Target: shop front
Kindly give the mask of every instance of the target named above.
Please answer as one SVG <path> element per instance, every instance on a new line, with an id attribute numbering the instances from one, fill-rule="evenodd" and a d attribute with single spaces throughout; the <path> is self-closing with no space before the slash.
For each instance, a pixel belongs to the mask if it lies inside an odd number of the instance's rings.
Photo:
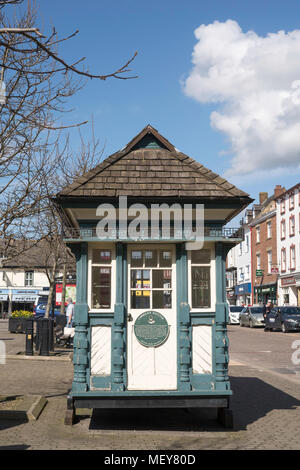
<path id="1" fill-rule="evenodd" d="M 241 306 L 242 304 L 246 305 L 250 305 L 251 303 L 251 283 L 246 283 L 235 286 L 235 293 L 237 300 L 236 305 Z"/>
<path id="2" fill-rule="evenodd" d="M 27 289 L 13 289 L 11 293 L 11 303 L 12 301 L 11 311 L 22 310 L 33 311 L 33 308 L 39 294 L 39 290 Z"/>
<path id="3" fill-rule="evenodd" d="M 298 273 L 293 274 L 295 275 L 282 277 L 279 280 L 279 299 L 280 305 L 287 305 L 300 306 L 300 274 Z"/>
<path id="4" fill-rule="evenodd" d="M 154 129 L 149 125 L 124 148 L 59 193 L 54 201 L 62 211 L 65 219 L 64 238 L 76 257 L 77 269 L 74 352 L 74 378 L 68 401 L 66 423 L 71 424 L 76 407 L 102 408 L 191 407 L 217 407 L 221 416 L 231 416 L 228 408 L 231 391 L 228 375 L 228 341 L 227 334 L 228 306 L 226 298 L 225 264 L 228 251 L 243 238 L 240 230 L 223 229 L 225 224 L 251 202 L 249 196 L 179 151 Z M 190 238 L 190 231 L 184 230 L 184 204 L 189 205 L 193 228 L 197 223 L 197 204 L 201 204 L 204 221 L 201 241 Z M 153 215 L 158 206 L 162 209 L 172 206 L 171 227 L 168 233 L 160 218 Z M 124 195 L 129 206 L 124 207 Z M 116 215 L 114 221 L 107 213 Z M 175 219 L 175 212 L 183 216 Z"/>
<path id="5" fill-rule="evenodd" d="M 0 318 L 4 318 L 8 315 L 9 309 L 9 290 L 7 289 L 0 289 Z"/>
<path id="6" fill-rule="evenodd" d="M 257 287 L 256 285 L 254 288 L 254 303 L 257 304 L 265 304 L 270 300 L 273 304 L 277 304 L 278 303 L 277 298 L 277 284 L 274 284 L 270 285 L 264 285 Z"/>

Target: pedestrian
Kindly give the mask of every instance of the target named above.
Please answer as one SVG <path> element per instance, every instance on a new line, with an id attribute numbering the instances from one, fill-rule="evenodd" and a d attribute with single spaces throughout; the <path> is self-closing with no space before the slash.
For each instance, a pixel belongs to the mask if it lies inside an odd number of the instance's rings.
<path id="1" fill-rule="evenodd" d="M 265 326 L 264 331 L 269 331 L 266 327 L 267 318 L 273 307 L 273 304 L 270 299 L 269 301 L 268 299 L 267 306 L 264 302 L 263 307 L 263 314 L 265 322 Z"/>
<path id="2" fill-rule="evenodd" d="M 74 305 L 72 299 L 73 298 L 68 298 L 67 301 L 68 303 L 66 311 L 67 321 L 67 327 L 70 328 L 73 326 L 74 309 Z"/>

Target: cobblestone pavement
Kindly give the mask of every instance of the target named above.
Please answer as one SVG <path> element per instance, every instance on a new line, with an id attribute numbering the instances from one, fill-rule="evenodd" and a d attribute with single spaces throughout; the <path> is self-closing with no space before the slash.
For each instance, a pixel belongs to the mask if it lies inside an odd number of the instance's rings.
<path id="1" fill-rule="evenodd" d="M 35 393 L 47 396 L 48 403 L 38 420 L 26 423 L 0 421 L 0 449 L 79 449 L 128 450 L 132 449 L 155 450 L 237 449 L 300 449 L 300 391 L 297 383 L 275 374 L 251 368 L 247 366 L 233 365 L 229 368 L 233 393 L 231 404 L 234 414 L 235 425 L 233 430 L 227 430 L 218 425 L 213 410 L 198 411 L 192 410 L 155 410 L 139 412 L 126 410 L 100 411 L 94 412 L 93 417 L 81 417 L 72 428 L 63 424 L 66 405 L 66 395 L 70 387 L 72 378 L 72 363 L 67 361 L 8 360 L 6 365 L 0 366 L 1 394 L 14 394 Z"/>

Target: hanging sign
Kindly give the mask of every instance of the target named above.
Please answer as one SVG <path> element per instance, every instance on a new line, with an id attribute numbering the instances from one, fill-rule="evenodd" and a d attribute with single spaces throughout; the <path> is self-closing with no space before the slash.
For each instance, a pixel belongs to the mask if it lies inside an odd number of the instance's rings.
<path id="1" fill-rule="evenodd" d="M 140 315 L 136 320 L 134 326 L 134 332 L 136 337 L 140 344 L 146 347 L 157 347 L 163 344 L 167 339 L 169 335 L 169 326 L 164 316 L 159 313 L 155 311 L 147 311 Z"/>

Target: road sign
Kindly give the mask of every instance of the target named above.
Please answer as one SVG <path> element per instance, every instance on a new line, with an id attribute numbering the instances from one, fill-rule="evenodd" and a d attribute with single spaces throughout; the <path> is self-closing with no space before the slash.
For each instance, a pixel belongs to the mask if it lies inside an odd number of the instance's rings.
<path id="1" fill-rule="evenodd" d="M 256 270 L 256 277 L 262 277 L 263 275 L 263 270 L 259 269 L 260 270 Z"/>

